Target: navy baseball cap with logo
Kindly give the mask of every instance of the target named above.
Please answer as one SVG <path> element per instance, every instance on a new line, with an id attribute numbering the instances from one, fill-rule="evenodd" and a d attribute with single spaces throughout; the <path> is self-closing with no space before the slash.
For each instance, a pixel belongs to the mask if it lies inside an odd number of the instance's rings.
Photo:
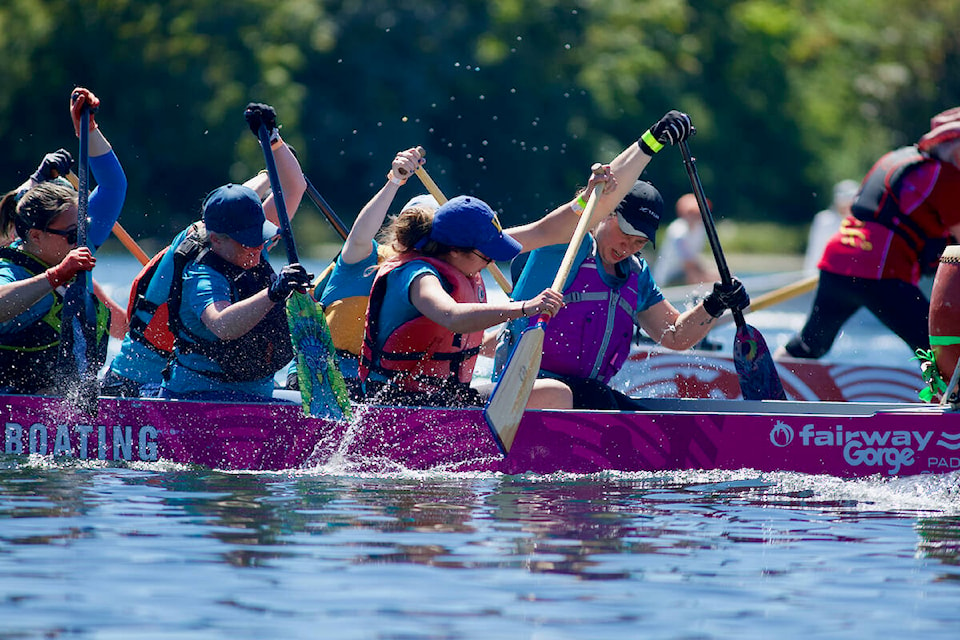
<path id="1" fill-rule="evenodd" d="M 225 234 L 245 247 L 258 247 L 273 239 L 278 234 L 278 227 L 266 220 L 261 202 L 255 191 L 246 186 L 235 184 L 227 184 L 216 189 L 206 196 L 202 208 L 202 217 L 208 231 Z"/>
<path id="2" fill-rule="evenodd" d="M 620 230 L 627 235 L 644 237 L 648 239 L 651 245 L 655 248 L 656 233 L 658 229 L 663 212 L 664 206 L 662 197 L 658 190 L 649 182 L 642 180 L 638 180 L 633 187 L 624 197 L 617 206 L 615 210 Z"/>
<path id="3" fill-rule="evenodd" d="M 513 259 L 521 250 L 521 244 L 504 232 L 494 211 L 483 201 L 475 197 L 462 195 L 451 199 L 436 210 L 429 238 L 434 241 L 451 247 L 475 249 L 494 260 L 505 261 Z"/>

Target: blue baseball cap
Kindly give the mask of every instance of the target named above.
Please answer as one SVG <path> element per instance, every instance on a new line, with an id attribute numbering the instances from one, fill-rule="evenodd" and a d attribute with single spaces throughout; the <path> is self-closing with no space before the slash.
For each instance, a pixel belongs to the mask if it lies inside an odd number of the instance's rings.
<path id="1" fill-rule="evenodd" d="M 512 259 L 521 252 L 521 244 L 504 232 L 494 211 L 483 201 L 475 197 L 462 195 L 449 200 L 436 210 L 429 238 L 434 241 L 451 247 L 476 249 L 493 260 L 507 261 Z"/>
<path id="2" fill-rule="evenodd" d="M 202 206 L 202 217 L 208 231 L 225 234 L 242 245 L 248 247 L 257 247 L 273 239 L 278 234 L 278 227 L 266 220 L 262 205 L 255 191 L 246 186 L 235 184 L 227 184 L 216 189 L 206 196 Z"/>

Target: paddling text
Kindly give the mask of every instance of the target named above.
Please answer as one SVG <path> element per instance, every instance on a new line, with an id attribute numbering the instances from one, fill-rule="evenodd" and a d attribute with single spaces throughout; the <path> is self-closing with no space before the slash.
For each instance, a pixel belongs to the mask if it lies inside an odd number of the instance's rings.
<path id="1" fill-rule="evenodd" d="M 4 453 L 9 454 L 32 454 L 62 456 L 75 456 L 80 459 L 157 461 L 158 457 L 156 438 L 158 430 L 151 426 L 140 426 L 135 435 L 133 426 L 121 426 L 57 425 L 54 436 L 50 436 L 51 430 L 45 424 L 35 423 L 26 427 L 16 422 L 6 422 L 4 436 Z"/>

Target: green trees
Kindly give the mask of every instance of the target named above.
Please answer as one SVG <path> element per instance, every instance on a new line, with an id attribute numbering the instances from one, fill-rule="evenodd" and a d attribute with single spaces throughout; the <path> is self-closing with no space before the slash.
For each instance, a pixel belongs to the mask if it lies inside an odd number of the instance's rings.
<path id="1" fill-rule="evenodd" d="M 257 145 L 241 118 L 247 101 L 266 101 L 278 109 L 285 139 L 296 147 L 306 172 L 347 223 L 382 181 L 394 151 L 418 144 L 427 147 L 429 172 L 447 193 L 472 192 L 501 209 L 506 224 L 516 224 L 567 199 L 586 179 L 591 162 L 610 158 L 671 107 L 690 112 L 699 131 L 691 146 L 718 217 L 804 224 L 825 202 L 836 179 L 861 176 L 885 149 L 916 140 L 936 111 L 959 104 L 960 6 L 948 0 L 930 0 L 918 9 L 892 0 L 613 0 L 365 1 L 271 0 L 134 2 L 130 0 L 10 0 L 0 8 L 2 176 L 10 189 L 31 172 L 45 151 L 76 145 L 65 107 L 68 92 L 75 83 L 91 87 L 104 101 L 100 119 L 131 180 L 122 224 L 137 236 L 166 239 L 196 215 L 204 193 L 224 182 L 242 180 L 262 167 Z M 670 201 L 688 189 L 678 152 L 667 149 L 647 171 Z"/>

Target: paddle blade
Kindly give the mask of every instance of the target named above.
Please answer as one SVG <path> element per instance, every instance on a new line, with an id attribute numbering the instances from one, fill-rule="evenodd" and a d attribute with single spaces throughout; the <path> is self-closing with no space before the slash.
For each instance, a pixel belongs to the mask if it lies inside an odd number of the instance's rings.
<path id="1" fill-rule="evenodd" d="M 98 411 L 99 382 L 97 377 L 102 363 L 97 333 L 96 311 L 91 294 L 87 291 L 86 284 L 89 274 L 81 273 L 67 289 L 63 300 L 61 334 L 58 356 L 58 388 L 68 401 L 90 416 L 95 417 Z"/>
<path id="2" fill-rule="evenodd" d="M 544 322 L 540 321 L 524 330 L 521 335 L 507 362 L 503 373 L 492 393 L 484 410 L 484 416 L 500 449 L 505 455 L 509 453 L 540 368 L 544 338 Z"/>
<path id="3" fill-rule="evenodd" d="M 757 329 L 745 323 L 737 328 L 734 346 L 734 362 L 739 378 L 742 395 L 747 400 L 787 400 L 780 378 L 769 350 L 763 337 Z"/>
<path id="4" fill-rule="evenodd" d="M 308 295 L 296 292 L 287 300 L 286 308 L 288 324 L 295 353 L 298 379 L 305 415 L 348 420 L 352 419 L 352 411 L 345 381 L 337 365 L 337 357 L 330 331 L 319 305 Z"/>

